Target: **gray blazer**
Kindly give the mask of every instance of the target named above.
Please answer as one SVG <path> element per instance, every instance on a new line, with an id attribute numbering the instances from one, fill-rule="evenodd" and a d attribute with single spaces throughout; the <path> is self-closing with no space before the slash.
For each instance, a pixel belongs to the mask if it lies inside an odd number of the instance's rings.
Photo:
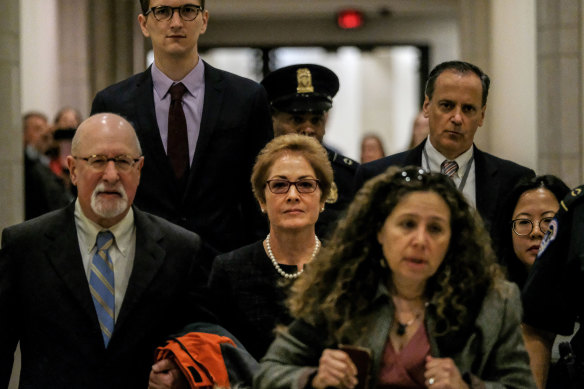
<path id="1" fill-rule="evenodd" d="M 472 382 L 472 387 L 483 387 L 488 389 L 503 388 L 512 388 L 523 389 L 536 388 L 529 365 L 529 359 L 523 341 L 520 329 L 521 315 L 521 306 L 517 285 L 503 281 L 487 293 L 470 335 L 453 354 L 447 355 L 439 346 L 436 338 L 432 335 L 436 319 L 428 309 L 424 324 L 428 333 L 432 356 L 441 358 L 448 357 L 453 359 L 464 378 Z M 336 346 L 322 344 L 322 337 L 317 329 L 301 321 L 296 321 L 290 327 L 288 332 L 280 333 L 261 362 L 261 366 L 254 380 L 254 387 L 259 389 L 296 388 L 306 388 L 317 370 L 318 362 L 324 348 Z M 368 323 L 365 330 L 357 334 L 352 344 L 368 348 L 372 351 L 372 369 L 369 388 L 376 387 L 383 350 L 386 344 L 394 316 L 394 309 L 386 287 L 380 284 L 376 298 L 372 301 L 371 310 L 366 315 Z"/>

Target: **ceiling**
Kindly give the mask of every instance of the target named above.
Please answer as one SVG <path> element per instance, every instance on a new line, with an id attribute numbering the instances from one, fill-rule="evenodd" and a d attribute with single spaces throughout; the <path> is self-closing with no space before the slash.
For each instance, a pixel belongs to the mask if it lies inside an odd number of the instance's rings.
<path id="1" fill-rule="evenodd" d="M 291 16 L 307 18 L 316 18 L 331 15 L 344 8 L 353 8 L 361 10 L 367 17 L 385 17 L 390 16 L 394 17 L 447 16 L 457 12 L 459 0 L 332 0 L 206 0 L 206 8 L 210 10 L 211 17 L 230 18 L 241 17 L 254 19 L 267 17 L 282 18 L 287 18 Z"/>

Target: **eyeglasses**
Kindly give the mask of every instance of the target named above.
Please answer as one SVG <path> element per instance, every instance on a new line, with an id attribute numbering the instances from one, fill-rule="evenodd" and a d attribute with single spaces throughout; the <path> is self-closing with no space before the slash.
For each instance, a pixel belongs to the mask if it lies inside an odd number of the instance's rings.
<path id="1" fill-rule="evenodd" d="M 93 155 L 84 158 L 82 157 L 73 157 L 76 159 L 80 159 L 86 161 L 90 167 L 98 171 L 104 171 L 106 168 L 109 161 L 113 161 L 116 168 L 119 172 L 128 172 L 134 165 L 134 164 L 140 160 L 127 155 L 120 155 L 110 158 L 104 155 Z"/>
<path id="2" fill-rule="evenodd" d="M 275 194 L 283 194 L 288 192 L 291 185 L 294 185 L 299 193 L 311 193 L 315 192 L 319 184 L 319 180 L 315 179 L 303 179 L 296 181 L 292 181 L 281 179 L 273 179 L 271 180 L 265 181 L 270 191 Z"/>
<path id="3" fill-rule="evenodd" d="M 512 220 L 512 228 L 515 234 L 519 236 L 524 236 L 529 235 L 533 231 L 534 225 L 534 221 L 528 219 L 522 218 Z M 550 224 L 554 217 L 545 217 L 540 219 L 538 224 L 539 228 L 542 233 L 546 233 L 549 228 Z"/>
<path id="4" fill-rule="evenodd" d="M 179 7 L 163 6 L 158 6 L 150 8 L 144 15 L 145 16 L 152 13 L 154 17 L 157 21 L 165 21 L 169 20 L 173 17 L 175 10 L 178 10 L 180 17 L 185 21 L 191 21 L 197 18 L 198 14 L 203 11 L 203 7 L 198 5 L 190 4 L 185 4 Z"/>

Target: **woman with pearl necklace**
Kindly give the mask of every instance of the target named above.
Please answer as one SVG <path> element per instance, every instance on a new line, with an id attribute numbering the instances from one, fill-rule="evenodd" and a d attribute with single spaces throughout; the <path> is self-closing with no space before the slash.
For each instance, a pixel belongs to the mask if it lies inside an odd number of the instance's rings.
<path id="1" fill-rule="evenodd" d="M 265 146 L 258 156 L 252 174 L 251 181 L 254 194 L 262 211 L 268 217 L 270 228 L 269 234 L 263 240 L 219 256 L 214 260 L 209 283 L 220 324 L 235 335 L 258 361 L 266 352 L 275 335 L 275 326 L 288 324 L 292 321 L 284 302 L 291 284 L 303 274 L 304 268 L 317 258 L 321 243 L 315 232 L 315 225 L 327 199 L 333 182 L 333 172 L 325 150 L 315 139 L 303 135 L 291 134 L 277 137 Z"/>

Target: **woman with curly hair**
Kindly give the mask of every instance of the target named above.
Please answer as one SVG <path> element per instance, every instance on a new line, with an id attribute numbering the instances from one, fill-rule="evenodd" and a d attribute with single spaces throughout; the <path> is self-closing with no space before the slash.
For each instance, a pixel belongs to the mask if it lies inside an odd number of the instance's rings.
<path id="1" fill-rule="evenodd" d="M 401 169 L 393 167 L 370 181 L 358 192 L 345 217 L 339 224 L 329 243 L 293 287 L 294 293 L 289 301 L 291 310 L 296 319 L 287 330 L 280 332 L 268 351 L 254 380 L 255 388 L 361 388 L 476 388 L 535 388 L 520 330 L 521 310 L 518 287 L 504 280 L 495 262 L 489 239 L 480 219 L 447 177 L 412 167 Z M 356 349 L 366 349 L 370 354 L 369 367 L 358 369 L 350 355 Z"/>

